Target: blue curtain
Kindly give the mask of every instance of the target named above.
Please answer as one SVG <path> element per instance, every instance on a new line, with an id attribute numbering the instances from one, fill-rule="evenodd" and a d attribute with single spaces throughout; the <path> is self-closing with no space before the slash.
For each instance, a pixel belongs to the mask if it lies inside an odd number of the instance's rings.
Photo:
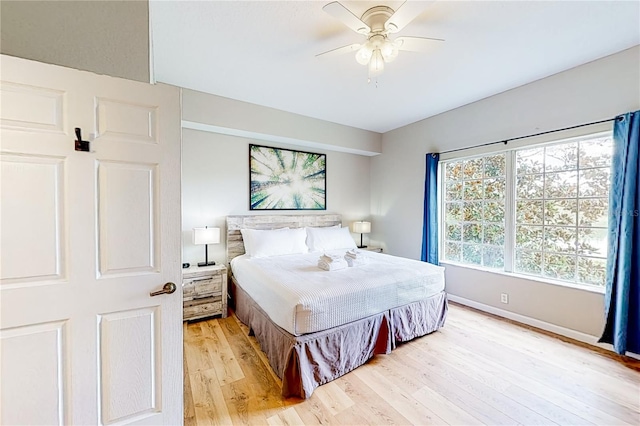
<path id="1" fill-rule="evenodd" d="M 421 260 L 437 265 L 439 264 L 438 253 L 438 219 L 437 196 L 438 187 L 437 178 L 437 173 L 439 158 L 439 154 L 431 153 L 426 155 L 426 168 L 425 181 L 424 204 L 423 230 Z"/>
<path id="2" fill-rule="evenodd" d="M 640 159 L 639 153 L 640 119 L 640 110 L 617 117 L 614 124 L 614 153 L 612 164 L 611 185 L 609 203 L 609 241 L 605 301 L 606 324 L 600 342 L 611 343 L 617 353 L 622 354 L 628 351 L 640 354 L 640 189 L 639 179 Z"/>

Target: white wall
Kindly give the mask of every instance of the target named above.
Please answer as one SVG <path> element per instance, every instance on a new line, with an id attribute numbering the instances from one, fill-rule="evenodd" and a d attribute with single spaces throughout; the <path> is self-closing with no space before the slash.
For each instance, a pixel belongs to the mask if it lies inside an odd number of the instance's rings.
<path id="1" fill-rule="evenodd" d="M 195 263 L 204 260 L 204 247 L 191 244 L 191 231 L 193 227 L 214 226 L 222 228 L 222 244 L 209 246 L 209 258 L 219 262 L 226 262 L 226 245 L 224 239 L 225 219 L 228 214 L 269 214 L 269 212 L 253 212 L 249 210 L 249 143 L 323 153 L 327 154 L 327 211 L 301 211 L 300 214 L 338 213 L 342 215 L 343 225 L 347 226 L 354 220 L 369 219 L 370 199 L 370 156 L 341 152 L 336 150 L 356 146 L 369 152 L 381 147 L 381 134 L 352 128 L 242 102 L 196 92 L 183 90 L 183 120 L 197 121 L 216 129 L 230 129 L 239 128 L 249 133 L 255 132 L 268 137 L 270 133 L 274 138 L 294 136 L 303 145 L 295 145 L 199 130 L 183 129 L 182 186 L 183 262 Z M 309 148 L 305 143 L 310 140 L 314 142 L 314 148 Z M 264 120 L 264 116 L 274 117 L 277 121 Z M 353 234 L 354 239 L 359 239 L 359 234 Z"/>
<path id="2" fill-rule="evenodd" d="M 306 147 L 317 148 L 368 155 L 377 155 L 381 152 L 382 134 L 321 120 L 250 103 L 191 90 L 183 89 L 183 120 L 190 122 L 201 123 L 219 132 L 250 137 L 259 140 L 274 141 Z"/>
<path id="3" fill-rule="evenodd" d="M 33 1 L 11 1 L 3 0 L 0 4 L 0 52 L 8 55 L 144 82 L 150 82 L 148 0 L 109 1 L 63 1 L 59 0 Z"/>
<path id="4" fill-rule="evenodd" d="M 640 46 L 619 53 L 392 131 L 383 135 L 382 155 L 371 158 L 372 193 L 371 200 L 373 238 L 384 241 L 386 251 L 395 255 L 419 259 L 421 246 L 425 163 L 425 153 L 466 147 L 614 117 L 618 114 L 640 109 Z M 592 335 L 601 333 L 603 326 L 603 294 L 454 266 L 446 266 L 447 289 L 451 294 Z M 510 293 L 510 303 L 506 305 L 499 303 L 501 292 Z"/>

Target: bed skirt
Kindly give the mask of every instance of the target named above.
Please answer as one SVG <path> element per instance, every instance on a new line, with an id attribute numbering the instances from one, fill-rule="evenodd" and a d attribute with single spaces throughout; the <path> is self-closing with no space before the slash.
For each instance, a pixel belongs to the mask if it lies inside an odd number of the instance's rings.
<path id="1" fill-rule="evenodd" d="M 376 354 L 388 354 L 397 344 L 435 331 L 444 325 L 448 308 L 446 293 L 443 291 L 427 299 L 397 308 L 334 328 L 300 336 L 295 336 L 273 323 L 267 315 L 249 295 L 233 280 L 232 292 L 235 304 L 235 313 L 239 320 L 248 326 L 250 335 L 254 335 L 265 353 L 274 371 L 282 380 L 282 396 L 287 397 L 295 397 L 308 398 L 317 387 L 344 375 L 366 362 Z"/>

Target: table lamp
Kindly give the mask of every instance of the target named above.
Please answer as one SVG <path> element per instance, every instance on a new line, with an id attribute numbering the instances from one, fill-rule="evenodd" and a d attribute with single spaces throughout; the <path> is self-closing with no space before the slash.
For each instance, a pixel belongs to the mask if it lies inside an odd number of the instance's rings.
<path id="1" fill-rule="evenodd" d="M 220 228 L 213 228 L 205 227 L 203 228 L 193 228 L 193 244 L 198 245 L 205 245 L 205 262 L 198 263 L 199 267 L 215 265 L 215 261 L 209 262 L 208 257 L 208 244 L 216 244 L 220 243 Z"/>
<path id="2" fill-rule="evenodd" d="M 370 233 L 371 231 L 371 223 L 366 221 L 357 221 L 352 223 L 352 229 L 354 233 L 360 233 L 361 235 L 361 239 L 360 244 L 357 248 L 365 248 L 368 247 L 363 245 L 363 234 L 366 233 Z"/>

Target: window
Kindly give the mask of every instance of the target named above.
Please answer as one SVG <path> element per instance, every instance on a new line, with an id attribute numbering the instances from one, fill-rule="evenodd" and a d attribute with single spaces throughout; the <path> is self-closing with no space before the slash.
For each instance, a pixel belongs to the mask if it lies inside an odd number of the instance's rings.
<path id="1" fill-rule="evenodd" d="M 504 268 L 506 158 L 506 154 L 502 153 L 495 155 L 446 163 L 445 172 L 445 258 L 451 260 L 494 268 Z"/>
<path id="2" fill-rule="evenodd" d="M 579 140 L 511 150 L 498 154 L 443 162 L 443 228 L 444 260 L 589 285 L 604 286 L 607 251 L 608 194 L 613 141 L 609 135 Z M 514 200 L 506 205 L 505 200 Z"/>

